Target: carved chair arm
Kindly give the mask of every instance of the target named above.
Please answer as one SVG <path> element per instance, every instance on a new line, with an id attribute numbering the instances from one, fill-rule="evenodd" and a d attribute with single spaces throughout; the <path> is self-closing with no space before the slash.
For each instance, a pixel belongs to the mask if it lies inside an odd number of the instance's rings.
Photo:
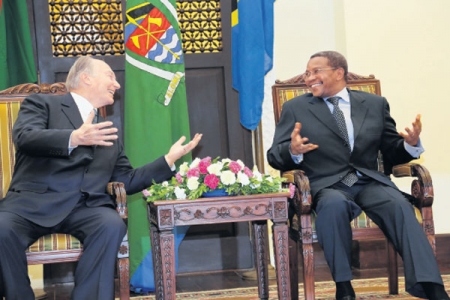
<path id="1" fill-rule="evenodd" d="M 419 164 L 409 163 L 405 164 L 394 166 L 392 170 L 393 177 L 415 177 L 418 179 L 414 179 L 411 184 L 411 194 L 415 199 L 413 204 L 419 208 L 430 207 L 433 205 L 434 194 L 431 176 L 428 170 L 423 166 Z"/>
<path id="2" fill-rule="evenodd" d="M 299 216 L 302 214 L 311 214 L 312 198 L 310 188 L 309 180 L 302 170 L 293 170 L 291 171 L 283 172 L 281 177 L 286 178 L 286 184 L 291 183 L 295 185 L 296 189 L 294 197 L 292 200 L 296 210 L 296 214 Z"/>
<path id="3" fill-rule="evenodd" d="M 110 182 L 107 186 L 107 192 L 113 197 L 115 197 L 117 207 L 116 208 L 117 211 L 121 217 L 125 221 L 127 221 L 128 217 L 128 213 L 127 202 L 126 193 L 123 182 Z"/>

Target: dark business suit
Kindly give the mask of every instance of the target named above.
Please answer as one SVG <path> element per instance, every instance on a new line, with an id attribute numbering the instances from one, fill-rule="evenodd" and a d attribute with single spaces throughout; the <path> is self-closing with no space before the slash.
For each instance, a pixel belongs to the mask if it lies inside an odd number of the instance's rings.
<path id="1" fill-rule="evenodd" d="M 80 239 L 84 247 L 84 252 L 78 264 L 75 277 L 74 299 L 114 299 L 113 279 L 114 271 L 114 261 L 121 241 L 126 231 L 126 226 L 115 211 L 115 204 L 105 189 L 108 182 L 113 181 L 123 182 L 128 193 L 136 193 L 151 185 L 153 180 L 160 182 L 171 177 L 173 173 L 163 157 L 147 165 L 133 169 L 123 150 L 123 145 L 115 140 L 112 146 L 78 146 L 69 154 L 68 147 L 70 134 L 83 123 L 79 110 L 71 95 L 54 96 L 35 94 L 24 100 L 13 128 L 13 138 L 16 148 L 16 163 L 12 180 L 7 194 L 0 204 L 0 228 L 14 228 L 15 232 L 3 231 L 0 235 L 0 278 L 3 283 L 0 289 L 6 290 L 7 299 L 14 299 L 14 290 L 21 290 L 22 299 L 32 299 L 32 293 L 27 276 L 25 250 L 40 236 L 53 232 L 70 233 Z M 17 228 L 8 222 L 18 223 Z M 101 282 L 101 288 L 94 283 Z M 104 121 L 100 116 L 99 122 Z"/>
<path id="2" fill-rule="evenodd" d="M 385 98 L 359 91 L 349 91 L 351 106 L 351 114 L 354 130 L 354 146 L 351 154 L 345 141 L 342 137 L 330 111 L 323 99 L 315 97 L 309 93 L 291 100 L 284 104 L 279 124 L 277 125 L 272 147 L 268 151 L 267 156 L 270 166 L 283 171 L 301 168 L 309 178 L 317 216 L 316 224 L 319 241 L 324 249 L 326 258 L 336 282 L 351 280 L 350 262 L 351 258 L 351 230 L 349 221 L 360 213 L 362 208 L 370 218 L 379 225 L 403 257 L 405 267 L 406 287 L 410 293 L 423 296 L 420 286 L 415 283 L 425 281 L 442 283 L 433 253 L 424 234 L 413 213 L 413 209 L 389 177 L 377 170 L 377 156 L 379 149 L 382 153 L 385 163 L 390 166 L 408 162 L 414 158 L 404 149 L 404 140 L 397 132 L 396 125 L 389 112 L 389 106 Z M 309 152 L 303 155 L 303 160 L 299 165 L 294 162 L 289 151 L 291 136 L 295 122 L 301 122 L 302 126 L 300 136 L 308 138 L 310 143 L 318 145 L 318 149 Z M 355 187 L 347 190 L 356 192 L 347 198 L 346 207 L 337 204 L 339 197 L 331 187 L 338 187 L 342 185 L 339 181 L 353 168 L 364 175 Z"/>

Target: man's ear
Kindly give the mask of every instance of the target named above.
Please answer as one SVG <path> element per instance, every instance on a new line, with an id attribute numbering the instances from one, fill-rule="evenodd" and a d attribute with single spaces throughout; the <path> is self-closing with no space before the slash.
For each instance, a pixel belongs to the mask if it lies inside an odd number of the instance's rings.
<path id="1" fill-rule="evenodd" d="M 87 73 L 83 72 L 80 75 L 80 82 L 84 85 L 91 85 L 92 80 L 91 79 L 91 78 Z"/>
<path id="2" fill-rule="evenodd" d="M 339 68 L 336 70 L 337 74 L 336 80 L 339 81 L 344 80 L 345 82 L 344 74 L 345 72 L 343 68 Z"/>

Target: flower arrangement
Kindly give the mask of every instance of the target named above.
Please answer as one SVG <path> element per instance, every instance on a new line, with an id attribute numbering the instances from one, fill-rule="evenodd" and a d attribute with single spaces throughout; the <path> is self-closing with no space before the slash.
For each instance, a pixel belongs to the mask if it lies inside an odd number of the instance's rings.
<path id="1" fill-rule="evenodd" d="M 201 198 L 204 193 L 222 189 L 226 191 L 228 195 L 246 195 L 262 193 L 273 193 L 281 191 L 281 183 L 285 180 L 282 178 L 278 178 L 263 174 L 259 172 L 256 166 L 251 170 L 240 160 L 233 161 L 227 158 L 223 159 L 217 158 L 206 157 L 202 159 L 196 158 L 190 164 L 185 162 L 181 165 L 176 175 L 169 180 L 158 184 L 154 183 L 147 189 L 143 191 L 144 197 L 150 202 L 157 200 L 192 199 Z"/>

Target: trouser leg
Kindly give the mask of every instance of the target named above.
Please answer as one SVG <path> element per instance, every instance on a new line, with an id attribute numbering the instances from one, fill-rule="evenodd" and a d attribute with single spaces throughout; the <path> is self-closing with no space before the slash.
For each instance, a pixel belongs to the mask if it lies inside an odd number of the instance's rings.
<path id="1" fill-rule="evenodd" d="M 92 208 L 84 207 L 78 207 L 66 219 L 62 225 L 60 230 L 64 232 L 72 234 L 80 240 L 83 244 L 83 253 L 77 266 L 75 274 L 75 286 L 72 295 L 72 300 L 99 300 L 97 299 L 107 300 L 114 299 L 114 278 L 115 264 L 119 247 L 127 229 L 125 224 L 115 210 L 109 207 L 96 207 Z"/>
<path id="2" fill-rule="evenodd" d="M 317 204 L 315 208 L 317 215 L 315 224 L 319 243 L 323 249 L 325 258 L 330 268 L 331 273 L 335 282 L 348 281 L 352 279 L 351 262 L 352 232 L 350 223 L 352 219 L 358 215 L 361 211 L 357 205 L 348 199 L 348 195 L 339 190 L 326 188 L 322 190 L 316 195 L 315 200 Z"/>
<path id="3" fill-rule="evenodd" d="M 406 290 L 414 296 L 425 297 L 421 285 L 417 282 L 431 282 L 443 284 L 437 262 L 431 247 L 426 236 L 416 218 L 413 207 L 401 193 L 395 188 L 376 182 L 372 182 L 365 187 L 354 200 L 366 213 L 382 230 L 391 241 L 403 260 L 406 286 Z"/>
<path id="4" fill-rule="evenodd" d="M 36 240 L 40 236 L 45 234 L 45 229 L 34 224 L 13 213 L 5 212 L 0 212 L 0 299 L 2 295 L 8 300 L 34 300 L 35 298 L 33 291 L 30 284 L 30 280 L 28 274 L 27 261 L 25 252 L 28 246 Z"/>

